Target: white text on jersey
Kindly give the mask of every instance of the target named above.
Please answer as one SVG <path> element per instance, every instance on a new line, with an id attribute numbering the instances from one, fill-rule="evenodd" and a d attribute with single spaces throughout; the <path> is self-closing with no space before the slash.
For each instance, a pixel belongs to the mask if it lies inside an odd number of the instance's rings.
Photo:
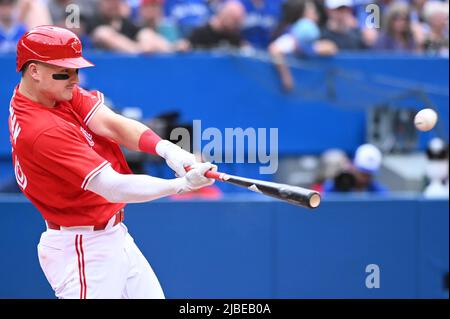
<path id="1" fill-rule="evenodd" d="M 81 131 L 84 135 L 87 141 L 91 148 L 92 147 L 93 147 L 95 143 L 94 142 L 92 138 L 92 135 L 87 132 L 84 128 L 80 126 L 80 129 Z"/>
<path id="2" fill-rule="evenodd" d="M 11 130 L 10 134 L 12 135 L 12 141 L 14 147 L 16 143 L 21 130 L 21 128 L 18 122 L 15 114 L 12 105 L 10 105 L 9 112 L 10 112 Z"/>

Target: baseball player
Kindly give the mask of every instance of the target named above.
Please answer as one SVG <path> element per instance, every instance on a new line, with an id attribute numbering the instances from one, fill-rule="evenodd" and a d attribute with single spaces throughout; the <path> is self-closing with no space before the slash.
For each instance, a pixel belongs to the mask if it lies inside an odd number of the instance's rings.
<path id="1" fill-rule="evenodd" d="M 89 92 L 78 86 L 78 69 L 94 65 L 82 57 L 82 45 L 76 35 L 69 30 L 53 26 L 39 26 L 24 34 L 17 44 L 17 71 L 22 73 L 21 81 L 14 91 L 10 105 L 9 129 L 16 180 L 23 193 L 34 204 L 45 220 L 47 229 L 41 236 L 38 246 L 38 257 L 43 271 L 58 298 L 164 298 L 164 293 L 153 270 L 134 242 L 123 222 L 125 204 L 149 201 L 162 197 L 198 189 L 212 184 L 213 180 L 204 177 L 205 171 L 217 169 L 210 163 L 198 163 L 193 155 L 168 141 L 163 140 L 145 125 L 118 115 L 105 106 L 103 95 L 99 91 Z M 132 175 L 118 144 L 132 149 L 162 156 L 179 177 L 167 180 L 144 175 Z M 189 165 L 194 168 L 186 174 L 185 165 Z"/>

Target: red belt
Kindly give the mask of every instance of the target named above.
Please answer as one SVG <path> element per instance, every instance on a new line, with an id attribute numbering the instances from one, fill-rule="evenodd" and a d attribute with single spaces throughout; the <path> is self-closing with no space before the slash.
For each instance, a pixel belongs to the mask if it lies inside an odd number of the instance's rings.
<path id="1" fill-rule="evenodd" d="M 122 209 L 117 213 L 116 212 L 115 217 L 114 222 L 112 226 L 115 226 L 124 220 L 124 210 Z M 54 230 L 60 230 L 62 229 L 60 228 L 65 226 L 61 226 L 49 221 L 46 221 L 47 225 L 48 228 Z M 108 225 L 109 221 L 102 224 L 96 225 L 95 225 L 93 229 L 94 231 L 105 230 L 106 226 Z"/>

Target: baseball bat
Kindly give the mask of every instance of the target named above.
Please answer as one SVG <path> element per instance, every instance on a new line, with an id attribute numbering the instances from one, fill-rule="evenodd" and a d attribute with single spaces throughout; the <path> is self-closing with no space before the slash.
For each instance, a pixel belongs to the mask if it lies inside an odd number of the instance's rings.
<path id="1" fill-rule="evenodd" d="M 309 208 L 311 209 L 316 208 L 320 205 L 321 199 L 320 193 L 316 191 L 296 186 L 253 179 L 241 177 L 219 172 L 207 171 L 204 176 L 223 182 L 233 184 L 237 186 L 246 188 L 252 191 L 266 195 L 303 207 Z M 185 168 L 187 172 L 192 168 L 188 166 Z"/>

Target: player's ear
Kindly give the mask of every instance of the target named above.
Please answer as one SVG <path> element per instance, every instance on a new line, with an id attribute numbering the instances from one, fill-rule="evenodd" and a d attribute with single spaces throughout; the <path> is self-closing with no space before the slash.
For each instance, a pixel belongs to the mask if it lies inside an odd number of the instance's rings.
<path id="1" fill-rule="evenodd" d="M 33 80 L 38 81 L 40 80 L 40 71 L 38 65 L 38 63 L 32 62 L 27 66 L 27 68 L 26 72 L 29 73 L 30 76 Z"/>

